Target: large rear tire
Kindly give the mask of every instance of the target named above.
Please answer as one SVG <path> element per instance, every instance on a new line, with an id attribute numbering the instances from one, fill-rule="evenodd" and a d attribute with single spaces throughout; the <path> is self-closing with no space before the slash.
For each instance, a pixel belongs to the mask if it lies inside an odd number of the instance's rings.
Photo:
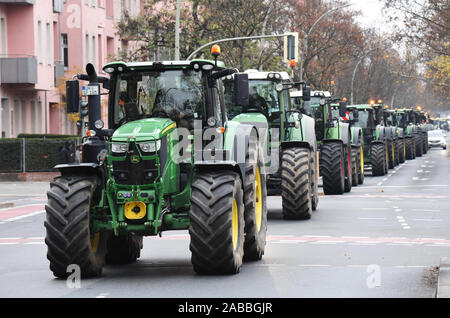
<path id="1" fill-rule="evenodd" d="M 386 154 L 385 145 L 381 143 L 371 144 L 371 157 L 372 175 L 375 176 L 384 176 L 386 173 Z"/>
<path id="2" fill-rule="evenodd" d="M 358 154 L 359 148 L 352 148 L 352 161 L 351 165 L 352 169 L 352 173 L 351 178 L 352 182 L 352 186 L 357 186 L 358 184 Z"/>
<path id="3" fill-rule="evenodd" d="M 387 143 L 388 147 L 387 146 L 388 152 L 388 167 L 389 169 L 393 169 L 395 166 L 395 160 L 394 145 L 394 141 L 392 141 Z"/>
<path id="4" fill-rule="evenodd" d="M 414 153 L 414 141 L 413 137 L 405 138 L 406 160 L 412 160 L 415 158 Z"/>
<path id="5" fill-rule="evenodd" d="M 244 215 L 245 223 L 244 260 L 249 261 L 260 260 L 264 253 L 266 243 L 267 221 L 267 205 L 266 201 L 267 195 L 266 182 L 266 178 L 262 171 L 263 167 L 257 145 L 256 140 L 254 140 L 250 143 L 246 161 L 246 173 L 244 185 L 244 201 L 245 211 Z"/>
<path id="6" fill-rule="evenodd" d="M 320 169 L 323 181 L 323 190 L 325 195 L 334 194 L 343 194 L 344 192 L 345 175 L 344 158 L 344 148 L 341 142 L 328 142 L 322 145 L 320 153 Z"/>
<path id="7" fill-rule="evenodd" d="M 313 212 L 314 211 L 316 211 L 319 202 L 318 187 L 318 173 L 317 156 L 317 152 L 313 150 L 313 151 L 310 152 L 310 164 L 311 182 L 312 196 L 311 203 Z"/>
<path id="8" fill-rule="evenodd" d="M 405 161 L 405 140 L 403 138 L 399 138 L 398 141 L 398 145 L 397 143 L 398 148 L 399 158 L 399 163 L 404 163 Z"/>
<path id="9" fill-rule="evenodd" d="M 98 177 L 79 175 L 74 175 L 70 176 L 63 176 L 55 178 L 50 184 L 50 191 L 47 191 L 48 201 L 45 207 L 46 213 L 46 220 L 44 223 L 46 230 L 45 242 L 47 246 L 47 257 L 50 262 L 50 268 L 54 275 L 59 278 L 66 278 L 70 273 L 67 272 L 68 266 L 74 264 L 80 266 L 81 277 L 90 277 L 100 275 L 105 262 L 106 244 L 109 234 L 105 232 L 92 233 L 89 219 L 91 206 L 97 201 L 96 192 L 99 182 Z"/>
<path id="10" fill-rule="evenodd" d="M 244 204 L 243 191 L 239 174 L 229 171 L 220 171 L 216 172 L 198 172 L 193 180 L 192 187 L 189 234 L 190 238 L 190 249 L 192 253 L 191 261 L 195 272 L 199 274 L 237 274 L 242 266 L 244 241 Z"/>
<path id="11" fill-rule="evenodd" d="M 416 157 L 421 157 L 423 153 L 423 143 L 421 134 L 418 134 L 414 137 L 415 141 Z"/>
<path id="12" fill-rule="evenodd" d="M 310 161 L 310 152 L 308 149 L 300 148 L 289 148 L 283 150 L 281 160 L 281 184 L 282 210 L 283 217 L 286 219 L 310 219 L 312 215 L 312 193 L 311 184 Z"/>
<path id="13" fill-rule="evenodd" d="M 358 169 L 358 176 L 357 174 L 358 180 L 358 184 L 363 184 L 364 182 L 364 157 L 363 146 L 360 146 L 360 148 L 358 151 L 358 155 L 357 159 L 358 165 L 357 163 Z"/>

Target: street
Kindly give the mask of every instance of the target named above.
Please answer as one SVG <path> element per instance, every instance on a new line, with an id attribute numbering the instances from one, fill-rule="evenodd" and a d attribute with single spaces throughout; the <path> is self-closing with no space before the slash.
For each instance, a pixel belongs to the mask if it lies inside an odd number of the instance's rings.
<path id="1" fill-rule="evenodd" d="M 90 298 L 141 297 L 185 298 L 208 297 L 274 297 L 435 297 L 437 270 L 441 257 L 450 256 L 450 151 L 431 148 L 427 154 L 395 167 L 385 177 L 372 177 L 367 170 L 364 184 L 343 195 L 321 196 L 318 208 L 309 221 L 284 221 L 281 216 L 281 197 L 270 197 L 266 251 L 262 261 L 244 263 L 240 273 L 232 276 L 201 276 L 195 274 L 190 263 L 189 238 L 187 231 L 164 232 L 162 237 L 146 237 L 140 259 L 132 265 L 106 266 L 101 277 L 81 280 L 81 288 L 69 288 L 65 280 L 53 278 L 46 255 L 44 219 L 45 215 L 43 209 L 49 184 L 42 182 L 16 183 L 8 182 L 0 183 L 0 203 L 13 202 L 15 207 L 0 209 L 0 297 L 86 297 Z"/>

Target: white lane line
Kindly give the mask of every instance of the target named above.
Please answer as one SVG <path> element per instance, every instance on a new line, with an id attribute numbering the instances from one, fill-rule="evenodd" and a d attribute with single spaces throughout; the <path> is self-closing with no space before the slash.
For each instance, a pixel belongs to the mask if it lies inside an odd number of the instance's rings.
<path id="1" fill-rule="evenodd" d="M 357 219 L 364 220 L 386 220 L 386 218 L 372 217 L 360 217 Z"/>
<path id="2" fill-rule="evenodd" d="M 444 220 L 440 219 L 412 219 L 415 221 L 419 221 L 434 222 L 441 222 Z"/>
<path id="3" fill-rule="evenodd" d="M 412 209 L 412 211 L 425 212 L 441 212 L 441 210 L 437 210 L 425 209 Z"/>
<path id="4" fill-rule="evenodd" d="M 366 208 L 362 208 L 362 210 L 388 210 L 388 208 L 380 208 L 372 207 L 368 207 Z"/>
<path id="5" fill-rule="evenodd" d="M 11 218 L 1 221 L 5 223 L 15 221 L 26 218 L 38 215 L 46 212 L 44 211 L 46 210 L 41 210 L 43 211 L 37 211 L 32 213 L 26 214 Z"/>

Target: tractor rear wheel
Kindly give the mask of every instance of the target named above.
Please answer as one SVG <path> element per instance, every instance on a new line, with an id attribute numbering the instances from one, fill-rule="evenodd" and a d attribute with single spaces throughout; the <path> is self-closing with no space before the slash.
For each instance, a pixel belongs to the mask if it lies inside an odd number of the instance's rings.
<path id="1" fill-rule="evenodd" d="M 344 192 L 345 175 L 344 158 L 344 148 L 341 142 L 328 142 L 322 145 L 320 153 L 320 169 L 323 181 L 323 190 L 325 195 L 332 194 L 343 194 Z"/>
<path id="2" fill-rule="evenodd" d="M 109 237 L 107 244 L 106 264 L 125 264 L 135 262 L 140 256 L 140 251 L 143 246 L 143 238 L 144 237 L 130 233 L 126 235 L 114 236 Z"/>
<path id="3" fill-rule="evenodd" d="M 385 145 L 381 143 L 376 143 L 371 145 L 371 155 L 372 175 L 375 176 L 382 176 L 386 174 L 386 154 Z"/>
<path id="4" fill-rule="evenodd" d="M 399 158 L 399 163 L 404 163 L 405 161 L 405 140 L 401 138 L 399 139 L 398 140 L 398 145 L 397 143 L 398 148 Z"/>
<path id="5" fill-rule="evenodd" d="M 244 260 L 249 261 L 260 260 L 264 253 L 266 243 L 267 221 L 267 207 L 266 200 L 267 196 L 266 181 L 265 175 L 262 170 L 263 166 L 256 142 L 253 140 L 250 145 L 246 160 L 246 174 L 244 184 L 244 201 L 245 211 L 244 215 L 245 223 Z"/>
<path id="6" fill-rule="evenodd" d="M 281 186 L 282 208 L 282 214 L 285 219 L 307 219 L 311 218 L 312 212 L 312 197 L 310 165 L 310 152 L 308 149 L 300 148 L 289 148 L 283 150 L 281 160 Z"/>
<path id="7" fill-rule="evenodd" d="M 59 176 L 50 183 L 50 189 L 47 193 L 48 201 L 45 207 L 46 213 L 46 219 L 44 223 L 46 230 L 45 242 L 47 246 L 47 257 L 50 262 L 50 269 L 57 278 L 66 278 L 69 274 L 67 270 L 69 265 L 74 264 L 79 266 L 82 277 L 100 276 L 105 261 L 106 245 L 109 233 L 105 232 L 92 233 L 89 220 L 90 208 L 97 202 L 96 190 L 100 181 L 97 177 L 84 175 Z"/>
<path id="8" fill-rule="evenodd" d="M 360 149 L 358 150 L 357 163 L 358 171 L 357 176 L 358 180 L 358 184 L 363 184 L 364 182 L 364 157 L 363 146 L 360 146 Z"/>
<path id="9" fill-rule="evenodd" d="M 234 274 L 239 272 L 243 260 L 244 234 L 244 196 L 239 174 L 229 171 L 218 171 L 216 172 L 201 172 L 197 173 L 192 183 L 191 203 L 189 232 L 190 236 L 190 249 L 192 253 L 191 260 L 195 272 L 199 274 Z"/>
<path id="10" fill-rule="evenodd" d="M 389 169 L 393 169 L 395 165 L 394 159 L 395 161 L 394 148 L 394 142 L 392 141 L 390 142 L 388 142 L 388 167 Z"/>
<path id="11" fill-rule="evenodd" d="M 319 201 L 318 190 L 318 174 L 317 167 L 318 169 L 317 160 L 317 152 L 313 150 L 313 151 L 310 152 L 310 164 L 311 182 L 312 195 L 311 203 L 313 212 L 317 209 Z"/>
<path id="12" fill-rule="evenodd" d="M 423 135 L 423 154 L 426 154 L 428 151 L 428 136 L 426 131 Z"/>
<path id="13" fill-rule="evenodd" d="M 358 184 L 358 155 L 357 153 L 359 149 L 357 148 L 352 148 L 352 161 L 351 165 L 352 169 L 352 179 L 351 177 L 352 182 L 352 186 L 357 186 Z"/>
<path id="14" fill-rule="evenodd" d="M 421 134 L 417 134 L 414 138 L 415 138 L 415 145 L 416 153 L 416 157 L 421 157 L 423 153 L 423 143 Z"/>
<path id="15" fill-rule="evenodd" d="M 411 136 L 410 138 L 406 138 L 405 141 L 406 156 L 406 160 L 411 160 L 415 158 L 414 155 L 414 143 L 413 145 L 414 140 Z"/>
<path id="16" fill-rule="evenodd" d="M 345 170 L 344 168 L 345 173 L 344 190 L 344 192 L 350 192 L 352 188 L 352 152 L 351 147 L 349 144 L 346 146 L 344 146 L 344 162 Z"/>

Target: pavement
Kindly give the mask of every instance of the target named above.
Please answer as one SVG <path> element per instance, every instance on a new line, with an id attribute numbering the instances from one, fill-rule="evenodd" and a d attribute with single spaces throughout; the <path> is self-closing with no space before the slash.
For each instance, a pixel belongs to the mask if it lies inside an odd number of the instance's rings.
<path id="1" fill-rule="evenodd" d="M 292 297 L 417 298 L 448 297 L 450 285 L 450 181 L 450 150 L 431 149 L 428 154 L 400 165 L 383 177 L 372 177 L 367 173 L 364 184 L 352 188 L 352 192 L 342 195 L 320 196 L 319 206 L 309 221 L 289 221 L 281 218 L 281 197 L 270 197 L 268 201 L 269 213 L 266 251 L 261 262 L 245 262 L 240 273 L 232 276 L 201 276 L 194 273 L 190 262 L 189 239 L 187 231 L 165 231 L 162 237 L 146 237 L 140 259 L 134 264 L 118 266 L 106 266 L 101 277 L 82 280 L 80 286 L 71 286 L 64 280 L 53 278 L 46 255 L 44 219 L 45 194 L 49 187 L 48 183 L 0 183 L 0 202 L 13 202 L 15 206 L 0 209 L 0 297 L 84 297 L 101 298 L 132 297 L 193 298 L 202 297 L 288 298 Z"/>

